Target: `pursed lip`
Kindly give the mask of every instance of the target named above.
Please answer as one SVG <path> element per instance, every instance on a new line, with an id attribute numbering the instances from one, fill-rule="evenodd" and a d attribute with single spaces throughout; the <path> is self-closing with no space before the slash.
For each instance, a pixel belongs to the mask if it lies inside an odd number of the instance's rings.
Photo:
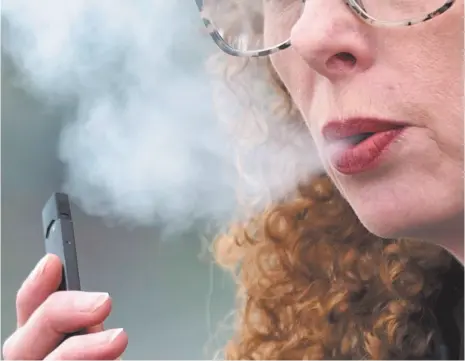
<path id="1" fill-rule="evenodd" d="M 382 132 L 405 127 L 409 125 L 405 122 L 375 118 L 361 117 L 354 118 L 349 118 L 341 120 L 330 121 L 323 126 L 322 131 L 322 135 L 327 142 L 332 142 L 345 139 L 346 138 L 362 134 Z"/>

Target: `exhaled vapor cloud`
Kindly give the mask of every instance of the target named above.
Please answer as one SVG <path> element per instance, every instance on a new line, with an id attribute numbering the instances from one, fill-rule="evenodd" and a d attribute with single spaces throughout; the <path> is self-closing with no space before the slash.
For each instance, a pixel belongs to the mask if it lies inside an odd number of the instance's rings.
<path id="1" fill-rule="evenodd" d="M 71 0 L 3 0 L 2 14 L 8 25 L 3 35 L 3 50 L 9 54 L 21 70 L 26 87 L 53 104 L 73 101 L 76 105 L 62 132 L 58 152 L 67 169 L 67 176 L 64 188 L 88 214 L 139 224 L 161 222 L 171 229 L 184 229 L 200 218 L 224 221 L 234 207 L 235 173 L 231 142 L 216 120 L 212 107 L 210 81 L 204 70 L 204 64 L 212 45 L 204 32 L 193 1 L 179 0 Z M 254 153 L 251 169 L 266 169 L 267 176 L 259 175 L 252 191 L 257 193 L 265 184 L 279 198 L 292 189 L 298 178 L 319 168 L 315 154 L 298 152 L 303 169 L 296 172 L 274 169 L 272 165 L 296 159 L 296 152 L 289 152 L 282 144 L 262 149 Z M 232 102 L 221 102 L 221 111 L 232 112 Z M 294 142 L 301 132 L 289 136 L 289 143 Z"/>

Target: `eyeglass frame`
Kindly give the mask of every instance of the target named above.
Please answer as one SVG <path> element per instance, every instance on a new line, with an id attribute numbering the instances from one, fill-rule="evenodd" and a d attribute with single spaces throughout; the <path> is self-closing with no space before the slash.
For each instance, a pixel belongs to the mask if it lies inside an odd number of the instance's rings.
<path id="1" fill-rule="evenodd" d="M 268 56 L 291 47 L 291 40 L 290 38 L 283 42 L 272 47 L 259 50 L 242 51 L 232 47 L 228 44 L 220 34 L 213 22 L 204 11 L 204 0 L 194 0 L 199 10 L 203 22 L 209 34 L 218 47 L 224 52 L 231 56 L 242 57 L 261 57 Z M 444 13 L 452 7 L 457 0 L 445 0 L 445 3 L 436 10 L 416 19 L 397 21 L 395 22 L 379 20 L 372 17 L 354 0 L 343 0 L 344 2 L 355 15 L 361 20 L 369 25 L 379 27 L 394 27 L 411 26 L 428 21 Z M 300 0 L 305 4 L 306 0 Z M 254 1 L 258 0 L 250 0 Z"/>

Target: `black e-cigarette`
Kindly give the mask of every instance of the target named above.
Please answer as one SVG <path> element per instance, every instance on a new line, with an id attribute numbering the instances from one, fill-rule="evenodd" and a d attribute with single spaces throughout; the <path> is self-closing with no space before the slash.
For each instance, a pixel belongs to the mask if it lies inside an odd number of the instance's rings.
<path id="1" fill-rule="evenodd" d="M 54 193 L 44 206 L 42 213 L 43 226 L 46 252 L 57 255 L 61 259 L 63 266 L 63 270 L 62 281 L 58 290 L 62 291 L 73 290 L 81 290 L 75 242 L 74 230 L 69 200 L 67 195 L 63 193 Z"/>
<path id="2" fill-rule="evenodd" d="M 47 202 L 44 207 L 42 213 L 42 218 L 46 253 L 55 254 L 60 258 L 63 266 L 62 279 L 57 291 L 77 291 L 81 290 L 77 258 L 73 223 L 68 195 L 63 193 L 54 193 Z M 81 330 L 65 335 L 62 342 L 70 337 L 77 335 L 86 334 L 85 330 Z"/>

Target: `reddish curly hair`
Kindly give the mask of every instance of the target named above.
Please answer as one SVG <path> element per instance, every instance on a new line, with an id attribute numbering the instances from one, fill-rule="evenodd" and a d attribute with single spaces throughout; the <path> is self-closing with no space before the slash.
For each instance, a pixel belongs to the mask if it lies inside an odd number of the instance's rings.
<path id="1" fill-rule="evenodd" d="M 292 195 L 269 204 L 264 211 L 245 222 L 238 222 L 226 233 L 217 238 L 214 244 L 214 253 L 217 263 L 232 270 L 238 284 L 238 301 L 235 334 L 225 348 L 223 356 L 227 359 L 419 359 L 431 357 L 435 325 L 435 320 L 430 300 L 441 288 L 439 277 L 450 266 L 451 256 L 438 246 L 411 240 L 382 239 L 368 232 L 359 221 L 349 205 L 325 174 L 317 174 L 296 188 Z M 283 118 L 296 120 L 296 111 L 288 93 L 271 66 L 268 59 L 241 59 L 220 55 L 211 65 L 227 80 L 228 88 L 240 96 L 245 89 L 248 95 L 241 98 L 246 102 L 246 113 L 237 116 L 233 129 L 241 137 L 248 125 L 272 133 L 271 127 L 251 125 L 253 120 L 261 122 L 255 101 L 264 102 L 254 83 L 258 78 L 272 85 L 277 95 L 270 107 Z M 242 179 L 247 179 L 244 168 L 240 166 Z M 246 158 L 247 153 L 241 150 L 239 154 Z M 241 199 L 242 205 L 247 205 L 247 199 Z"/>

